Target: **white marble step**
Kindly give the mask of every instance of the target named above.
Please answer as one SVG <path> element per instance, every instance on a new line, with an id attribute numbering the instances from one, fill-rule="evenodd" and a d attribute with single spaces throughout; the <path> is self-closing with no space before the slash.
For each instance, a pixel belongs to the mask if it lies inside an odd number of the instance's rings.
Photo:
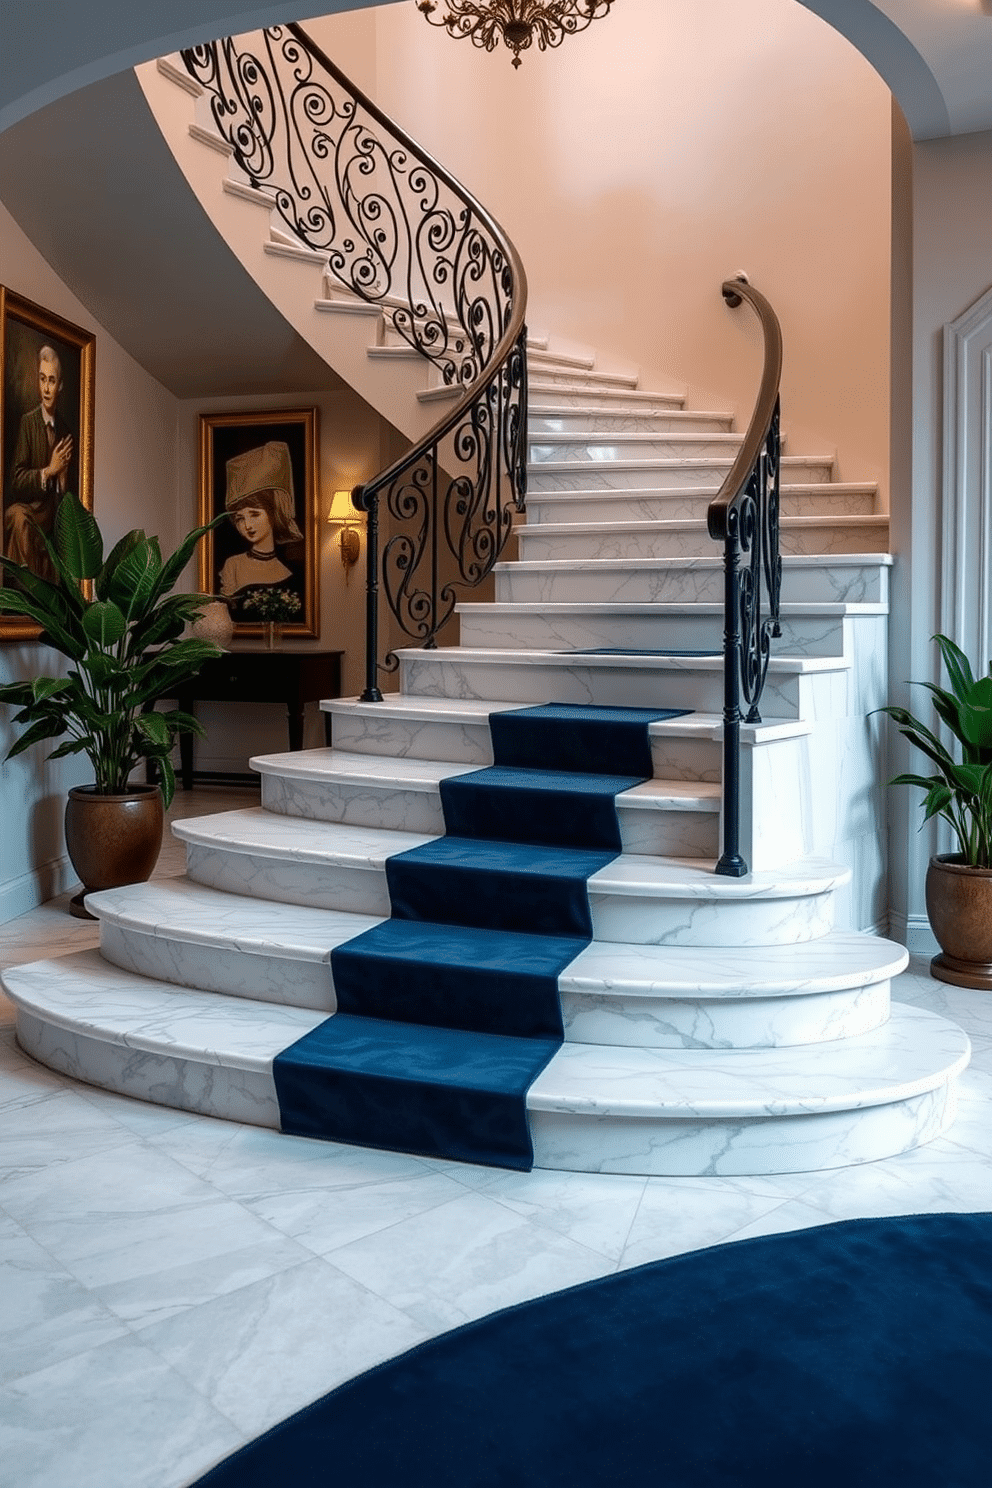
<path id="1" fill-rule="evenodd" d="M 588 880 L 594 938 L 636 944 L 697 945 L 768 945 L 815 939 L 833 929 L 834 893 L 850 881 L 850 870 L 821 859 L 802 858 L 772 871 L 754 872 L 741 879 L 722 878 L 713 872 L 713 860 L 667 858 L 624 852 Z M 282 793 L 275 770 L 288 774 L 298 756 L 271 757 L 273 790 L 302 809 L 289 815 L 263 810 L 229 813 L 176 824 L 176 835 L 187 843 L 189 877 L 200 883 L 229 892 L 380 916 L 391 913 L 384 867 L 386 858 L 428 840 L 429 835 L 336 823 L 314 814 L 325 809 L 319 770 L 300 765 Z M 685 800 L 700 799 L 699 783 L 690 782 Z M 309 857 L 289 846 L 295 840 L 301 847 L 310 842 Z M 268 885 L 276 878 L 276 894 Z"/>
<path id="2" fill-rule="evenodd" d="M 607 523 L 668 520 L 683 518 L 704 519 L 714 491 L 701 487 L 688 487 L 681 490 L 642 490 L 608 491 L 597 488 L 577 491 L 538 492 L 527 496 L 527 521 L 529 525 L 552 523 Z M 874 483 L 815 482 L 781 487 L 780 509 L 782 517 L 876 515 L 877 487 Z"/>
<path id="3" fill-rule="evenodd" d="M 324 700 L 320 708 L 332 717 L 334 746 L 355 753 L 450 761 L 478 766 L 493 763 L 488 714 L 520 706 L 516 703 L 483 699 L 416 696 L 389 692 L 380 703 L 365 703 L 356 698 Z M 719 781 L 721 773 L 722 714 L 698 712 L 649 724 L 654 774 L 658 779 Z M 795 721 L 742 725 L 742 745 L 748 749 L 809 732 L 809 724 Z"/>
<path id="4" fill-rule="evenodd" d="M 880 1029 L 842 1041 L 799 1049 L 712 1051 L 597 1048 L 565 1043 L 531 1087 L 527 1100 L 536 1166 L 559 1170 L 716 1176 L 809 1171 L 875 1160 L 914 1148 L 948 1129 L 955 1114 L 954 1082 L 971 1057 L 965 1032 L 930 1012 L 893 1003 L 889 1021 Z"/>
<path id="5" fill-rule="evenodd" d="M 262 806 L 270 812 L 353 826 L 389 827 L 406 832 L 444 834 L 444 821 L 439 790 L 441 780 L 470 772 L 474 767 L 447 761 L 354 753 L 334 748 L 254 758 L 250 763 L 262 776 Z M 623 792 L 617 799 L 617 813 L 624 852 L 710 859 L 718 854 L 720 787 L 714 782 L 652 779 Z"/>
<path id="6" fill-rule="evenodd" d="M 596 483 L 607 489 L 674 489 L 682 487 L 709 488 L 715 493 L 731 469 L 732 455 L 684 459 L 628 459 L 605 461 L 596 464 Z M 534 493 L 558 490 L 581 490 L 589 487 L 591 461 L 571 459 L 533 463 L 529 467 L 528 486 Z M 781 460 L 781 481 L 783 485 L 830 482 L 833 471 L 833 457 L 787 456 Z"/>
<path id="7" fill-rule="evenodd" d="M 497 649 L 443 647 L 435 650 L 409 649 L 399 650 L 401 690 L 406 695 L 486 699 L 535 704 L 549 701 L 617 706 L 683 708 L 712 713 L 722 712 L 724 696 L 723 657 L 661 657 L 639 654 L 588 654 L 572 651 Z M 760 706 L 763 720 L 789 720 L 847 716 L 858 705 L 862 680 L 845 658 L 772 655 Z"/>
<path id="8" fill-rule="evenodd" d="M 703 557 L 633 558 L 499 562 L 494 569 L 496 600 L 504 602 L 570 602 L 574 601 L 640 603 L 723 603 L 724 569 L 722 556 L 711 554 Z M 791 554 L 783 557 L 782 601 L 810 601 L 888 604 L 890 558 L 889 554 L 863 553 L 818 555 Z"/>
<path id="9" fill-rule="evenodd" d="M 515 528 L 521 561 L 534 561 L 703 556 L 723 549 L 709 535 L 705 518 L 606 523 L 600 522 L 523 525 Z M 810 516 L 784 517 L 780 524 L 780 544 L 783 554 L 814 554 L 887 552 L 890 523 L 886 515 L 856 516 Z"/>
<path id="10" fill-rule="evenodd" d="M 908 955 L 902 947 L 870 937 L 836 932 L 800 946 L 753 948 L 744 966 L 738 949 L 591 944 L 560 974 L 559 983 L 566 1040 L 590 1043 L 679 1048 L 754 1048 L 817 1042 L 853 1036 L 883 1023 L 888 1015 L 890 978 L 904 969 Z M 336 1009 L 331 951 L 380 923 L 382 918 L 275 904 L 213 890 L 184 877 L 89 894 L 87 905 L 100 921 L 101 956 L 114 966 L 147 978 L 190 988 L 331 1013 Z"/>
<path id="11" fill-rule="evenodd" d="M 140 975 L 201 990 L 329 1012 L 336 1008 L 330 964 L 330 950 L 380 923 L 383 917 L 269 901 L 220 891 L 179 876 L 88 894 L 87 906 L 100 922 L 101 955 L 115 966 Z"/>
<path id="12" fill-rule="evenodd" d="M 173 823 L 173 833 L 186 844 L 188 878 L 226 893 L 289 904 L 384 917 L 391 912 L 383 865 L 388 856 L 422 845 L 438 834 L 395 831 L 370 827 L 355 827 L 265 811 L 256 807 Z"/>
<path id="13" fill-rule="evenodd" d="M 734 420 L 733 414 L 665 407 L 658 410 L 611 409 L 594 405 L 572 407 L 555 401 L 553 389 L 535 396 L 531 388 L 528 405 L 528 428 L 531 438 L 563 433 L 575 436 L 584 432 L 601 435 L 613 433 L 732 433 Z"/>
<path id="14" fill-rule="evenodd" d="M 746 1174 L 805 1171 L 874 1159 L 910 1149 L 945 1130 L 953 1118 L 953 1081 L 969 1061 L 970 1045 L 964 1032 L 933 1014 L 894 1003 L 889 1021 L 869 1033 L 811 1046 L 754 1050 L 653 1049 L 565 1043 L 537 1078 L 526 1096 L 537 1166 L 557 1169 L 658 1174 Z M 142 978 L 110 966 L 95 952 L 11 968 L 3 974 L 4 987 L 16 1006 L 18 1042 L 32 1057 L 64 1074 L 134 1097 L 226 1119 L 277 1128 L 280 1122 L 271 1065 L 277 1054 L 322 1022 L 323 1014 L 311 1010 L 224 998 Z"/>
<path id="15" fill-rule="evenodd" d="M 663 393 L 646 391 L 575 378 L 564 377 L 553 379 L 531 367 L 528 386 L 528 408 L 539 413 L 545 407 L 601 410 L 616 413 L 629 412 L 641 414 L 665 413 L 682 410 L 684 406 L 684 394 L 675 392 Z"/>
<path id="16" fill-rule="evenodd" d="M 529 422 L 528 450 L 531 467 L 581 461 L 596 467 L 602 464 L 647 460 L 675 461 L 690 460 L 734 460 L 744 438 L 741 433 L 692 431 L 666 432 L 658 431 L 594 432 L 588 431 L 548 433 L 538 433 Z"/>
<path id="17" fill-rule="evenodd" d="M 638 385 L 637 373 L 622 373 L 597 370 L 594 354 L 569 355 L 551 351 L 529 350 L 528 355 L 528 370 L 535 379 L 542 383 L 587 388 L 603 388 L 627 391 L 636 390 Z"/>
<path id="18" fill-rule="evenodd" d="M 469 603 L 458 605 L 460 644 L 469 648 L 540 649 L 544 650 L 628 646 L 634 649 L 719 649 L 723 646 L 724 608 L 719 604 L 570 604 L 533 601 L 529 603 Z M 851 657 L 855 622 L 875 626 L 887 613 L 882 605 L 789 605 L 781 607 L 781 637 L 775 649 L 789 655 Z"/>
<path id="19" fill-rule="evenodd" d="M 851 1037 L 881 1025 L 889 1014 L 890 980 L 905 968 L 909 956 L 903 947 L 875 937 L 834 931 L 813 942 L 750 949 L 745 961 L 739 949 L 592 943 L 560 974 L 559 986 L 566 1040 L 574 1042 L 650 1048 L 752 1048 L 789 1046 Z"/>

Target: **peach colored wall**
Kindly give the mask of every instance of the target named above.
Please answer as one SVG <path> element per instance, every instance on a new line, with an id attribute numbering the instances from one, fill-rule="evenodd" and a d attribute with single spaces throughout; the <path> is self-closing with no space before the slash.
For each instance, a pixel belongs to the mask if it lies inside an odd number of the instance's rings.
<path id="1" fill-rule="evenodd" d="M 864 59 L 840 36 L 792 0 L 622 0 L 608 17 L 550 53 L 529 52 L 516 74 L 504 50 L 490 55 L 427 25 L 412 3 L 306 23 L 335 60 L 476 193 L 503 223 L 521 250 L 531 284 L 530 326 L 594 347 L 605 365 L 637 364 L 648 386 L 686 385 L 693 406 L 730 406 L 747 419 L 759 368 L 758 336 L 748 315 L 727 312 L 718 293 L 722 278 L 742 268 L 776 305 L 785 333 L 784 421 L 793 450 L 838 450 L 840 477 L 888 479 L 890 94 Z"/>

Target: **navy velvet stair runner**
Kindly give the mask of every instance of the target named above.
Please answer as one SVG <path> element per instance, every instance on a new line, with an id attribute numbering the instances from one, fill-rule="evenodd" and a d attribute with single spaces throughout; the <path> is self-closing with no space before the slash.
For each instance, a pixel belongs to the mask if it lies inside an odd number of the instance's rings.
<path id="1" fill-rule="evenodd" d="M 622 850 L 615 796 L 653 775 L 648 724 L 685 711 L 548 705 L 490 715 L 495 765 L 440 782 L 446 836 L 386 860 L 392 918 L 331 952 L 338 1013 L 277 1056 L 273 1068 L 284 1132 L 528 1171 L 534 1161 L 526 1112 L 526 1091 L 564 1041 L 557 978 L 593 937 L 586 882 Z"/>

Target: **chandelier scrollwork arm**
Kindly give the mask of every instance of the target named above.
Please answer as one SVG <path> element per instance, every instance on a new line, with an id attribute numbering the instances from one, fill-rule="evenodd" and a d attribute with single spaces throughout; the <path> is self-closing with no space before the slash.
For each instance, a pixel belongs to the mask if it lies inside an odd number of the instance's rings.
<path id="1" fill-rule="evenodd" d="M 542 51 L 560 46 L 565 38 L 583 31 L 595 20 L 608 15 L 616 0 L 418 0 L 418 7 L 430 24 L 443 28 L 454 38 L 469 38 L 475 46 L 492 53 L 501 42 L 513 52 L 512 64 L 515 69 L 521 66 L 521 54 L 535 44 Z"/>

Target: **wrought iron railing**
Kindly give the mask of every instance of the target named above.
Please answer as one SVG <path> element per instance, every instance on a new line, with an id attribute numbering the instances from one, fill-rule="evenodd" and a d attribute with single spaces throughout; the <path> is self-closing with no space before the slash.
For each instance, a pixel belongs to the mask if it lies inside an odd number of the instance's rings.
<path id="1" fill-rule="evenodd" d="M 779 392 L 782 363 L 782 340 L 780 324 L 767 299 L 741 278 L 724 282 L 721 293 L 733 309 L 746 299 L 759 316 L 764 336 L 764 368 L 754 411 L 738 456 L 707 512 L 709 536 L 724 543 L 725 587 L 723 771 L 723 849 L 715 871 L 725 876 L 744 877 L 749 868 L 740 851 L 740 733 L 743 704 L 747 723 L 760 722 L 759 703 L 768 670 L 771 640 L 781 635 L 779 617 L 782 566 L 779 541 L 780 411 Z"/>
<path id="2" fill-rule="evenodd" d="M 492 570 L 526 496 L 526 278 L 517 251 L 493 218 L 463 187 L 354 85 L 296 23 L 193 47 L 181 53 L 188 71 L 208 91 L 214 123 L 252 185 L 271 192 L 274 205 L 294 235 L 305 245 L 327 255 L 328 273 L 366 302 L 377 304 L 396 333 L 432 363 L 457 400 L 441 420 L 404 457 L 351 493 L 355 507 L 368 513 L 368 580 L 365 700 L 380 701 L 379 671 L 397 665 L 392 649 L 379 659 L 379 605 L 383 595 L 396 630 L 427 648 L 453 613 L 459 589 L 476 585 Z"/>

